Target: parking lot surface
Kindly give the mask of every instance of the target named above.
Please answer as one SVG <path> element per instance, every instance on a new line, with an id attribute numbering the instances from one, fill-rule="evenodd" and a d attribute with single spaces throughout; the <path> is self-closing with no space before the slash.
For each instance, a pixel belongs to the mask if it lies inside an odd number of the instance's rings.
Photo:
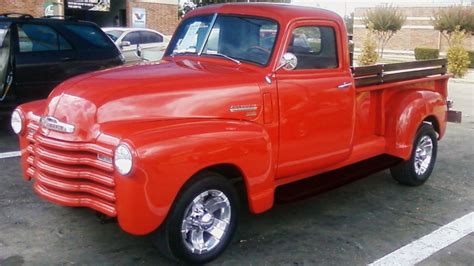
<path id="1" fill-rule="evenodd" d="M 243 213 L 234 240 L 227 250 L 213 265 L 365 265 L 375 261 L 457 219 L 474 211 L 474 138 L 474 89 L 472 84 L 450 82 L 449 87 L 450 98 L 455 101 L 455 109 L 463 111 L 463 124 L 449 124 L 446 136 L 439 144 L 438 160 L 430 180 L 422 187 L 407 187 L 397 184 L 391 177 L 389 171 L 383 171 L 330 191 L 306 199 L 278 205 L 268 212 L 256 216 Z M 67 265 L 71 264 L 88 265 L 173 265 L 173 263 L 160 256 L 147 237 L 135 237 L 122 232 L 115 223 L 100 224 L 93 212 L 87 209 L 62 207 L 39 199 L 32 191 L 31 184 L 22 179 L 18 157 L 0 159 L 0 265 Z M 420 265 L 474 265 L 474 235 L 471 233 L 445 248 L 441 249 L 420 263 Z M 0 136 L 0 153 L 17 150 L 16 138 L 6 131 L 4 121 Z"/>

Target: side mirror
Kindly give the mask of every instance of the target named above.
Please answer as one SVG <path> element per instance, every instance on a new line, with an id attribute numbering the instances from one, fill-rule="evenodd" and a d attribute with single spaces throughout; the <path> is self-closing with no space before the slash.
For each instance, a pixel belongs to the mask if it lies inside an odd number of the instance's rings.
<path id="1" fill-rule="evenodd" d="M 269 74 L 265 76 L 265 81 L 270 84 L 272 83 L 272 79 L 276 71 L 277 71 L 283 68 L 284 69 L 288 71 L 294 70 L 297 66 L 298 60 L 296 56 L 292 53 L 288 52 L 284 54 L 280 60 L 280 64 L 278 66 L 274 71 Z"/>
<path id="2" fill-rule="evenodd" d="M 297 56 L 292 53 L 286 52 L 282 57 L 280 61 L 280 64 L 278 68 L 279 69 L 283 68 L 284 69 L 290 71 L 290 70 L 294 70 L 297 66 L 298 61 Z"/>
<path id="3" fill-rule="evenodd" d="M 132 44 L 128 41 L 123 41 L 120 43 L 120 47 L 126 47 L 131 45 Z"/>

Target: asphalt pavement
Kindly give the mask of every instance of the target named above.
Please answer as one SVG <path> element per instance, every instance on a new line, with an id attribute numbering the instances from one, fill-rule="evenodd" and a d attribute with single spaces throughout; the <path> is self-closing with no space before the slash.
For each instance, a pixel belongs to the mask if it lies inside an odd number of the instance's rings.
<path id="1" fill-rule="evenodd" d="M 464 112 L 463 124 L 449 124 L 446 136 L 439 144 L 438 160 L 430 180 L 422 187 L 407 187 L 397 184 L 386 170 L 377 173 L 330 191 L 288 203 L 276 205 L 272 210 L 260 215 L 242 214 L 237 234 L 225 253 L 210 265 L 365 265 L 378 260 L 410 244 L 459 218 L 474 212 L 474 138 L 474 85 L 466 83 L 449 82 L 449 97 L 455 101 L 455 108 Z M 23 180 L 20 172 L 19 157 L 0 159 L 0 265 L 173 265 L 173 263 L 160 256 L 148 238 L 132 236 L 122 232 L 115 223 L 100 224 L 93 212 L 88 209 L 61 207 L 40 199 L 32 192 L 31 183 Z M 419 265 L 474 265 L 474 234 L 470 233 L 452 244 L 437 251 L 422 261 Z M 0 135 L 0 153 L 18 150 L 16 138 L 6 131 L 4 122 Z"/>

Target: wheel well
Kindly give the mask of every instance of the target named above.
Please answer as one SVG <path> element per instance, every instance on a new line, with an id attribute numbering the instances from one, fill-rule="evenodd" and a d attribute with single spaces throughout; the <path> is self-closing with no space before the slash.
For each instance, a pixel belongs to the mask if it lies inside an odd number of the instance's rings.
<path id="1" fill-rule="evenodd" d="M 438 134 L 439 136 L 440 132 L 440 128 L 439 123 L 435 116 L 431 115 L 433 116 L 429 116 L 424 119 L 423 122 L 426 122 L 432 125 L 434 129 Z"/>
<path id="2" fill-rule="evenodd" d="M 235 165 L 231 164 L 219 164 L 215 165 L 209 166 L 201 170 L 197 174 L 204 172 L 213 172 L 221 175 L 228 179 L 235 187 L 238 194 L 241 199 L 241 202 L 248 206 L 248 196 L 247 191 L 243 177 L 244 176 L 240 168 Z"/>

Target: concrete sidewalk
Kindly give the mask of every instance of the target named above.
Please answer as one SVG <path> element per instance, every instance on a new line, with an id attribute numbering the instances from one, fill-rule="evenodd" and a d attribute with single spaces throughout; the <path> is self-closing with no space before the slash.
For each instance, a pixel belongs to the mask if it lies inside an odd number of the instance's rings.
<path id="1" fill-rule="evenodd" d="M 469 69 L 465 76 L 461 78 L 452 78 L 451 80 L 455 82 L 466 83 L 470 83 L 474 84 L 474 69 Z"/>

